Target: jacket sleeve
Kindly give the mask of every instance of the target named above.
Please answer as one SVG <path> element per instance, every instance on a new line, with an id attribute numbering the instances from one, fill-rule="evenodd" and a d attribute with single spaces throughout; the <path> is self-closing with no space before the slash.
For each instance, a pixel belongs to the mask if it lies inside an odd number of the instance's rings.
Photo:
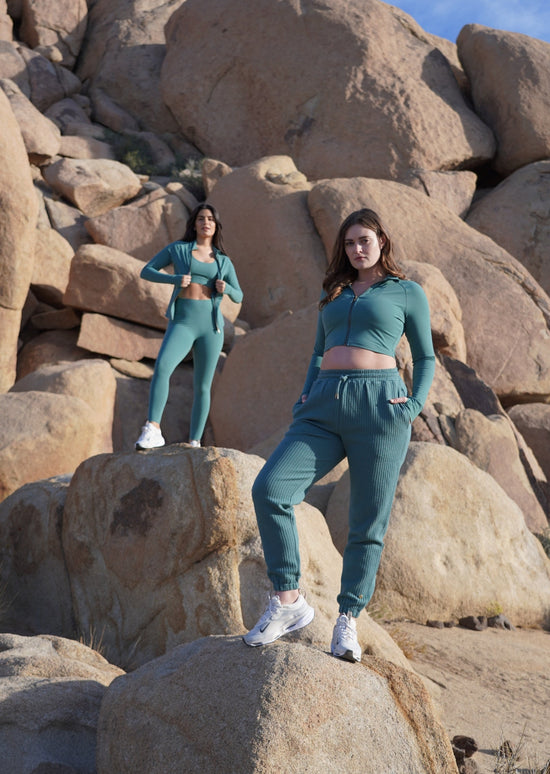
<path id="1" fill-rule="evenodd" d="M 142 269 L 140 273 L 140 277 L 149 281 L 168 284 L 181 285 L 183 275 L 179 274 L 170 274 L 160 270 L 173 263 L 173 258 L 170 244 L 155 255 Z"/>
<path id="2" fill-rule="evenodd" d="M 243 296 L 243 292 L 239 284 L 235 269 L 229 258 L 226 259 L 223 274 L 223 279 L 226 283 L 225 293 L 230 297 L 233 302 L 238 303 L 242 302 Z"/>
<path id="3" fill-rule="evenodd" d="M 407 296 L 404 333 L 410 345 L 413 362 L 413 377 L 412 394 L 406 404 L 412 421 L 419 414 L 426 400 L 433 378 L 435 370 L 435 357 L 431 332 L 429 305 L 424 291 L 417 283 L 409 282 L 406 287 Z"/>
<path id="4" fill-rule="evenodd" d="M 316 336 L 312 355 L 306 376 L 305 382 L 302 391 L 302 395 L 308 395 L 312 385 L 318 375 L 324 353 L 325 345 L 325 333 L 322 321 L 321 313 L 319 312 L 318 316 Z"/>

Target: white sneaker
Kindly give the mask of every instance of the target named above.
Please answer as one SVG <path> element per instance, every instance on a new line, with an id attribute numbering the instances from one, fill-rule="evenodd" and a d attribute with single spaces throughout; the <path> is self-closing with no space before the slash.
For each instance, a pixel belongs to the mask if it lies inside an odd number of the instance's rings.
<path id="1" fill-rule="evenodd" d="M 150 422 L 148 420 L 141 429 L 141 433 L 135 445 L 136 450 L 146 450 L 161 447 L 165 445 L 165 440 L 162 435 L 161 430 Z"/>
<path id="2" fill-rule="evenodd" d="M 362 653 L 357 640 L 356 623 L 354 618 L 346 614 L 340 614 L 334 627 L 331 645 L 331 653 L 336 657 L 351 661 L 360 662 Z"/>
<path id="3" fill-rule="evenodd" d="M 246 644 L 253 647 L 271 643 L 287 633 L 305 627 L 314 619 L 314 610 L 306 601 L 301 593 L 293 604 L 283 605 L 277 595 L 271 596 L 265 611 L 255 626 L 242 638 Z"/>
<path id="4" fill-rule="evenodd" d="M 201 442 L 198 440 L 190 440 L 189 442 L 189 446 L 193 448 L 200 448 L 201 446 Z"/>

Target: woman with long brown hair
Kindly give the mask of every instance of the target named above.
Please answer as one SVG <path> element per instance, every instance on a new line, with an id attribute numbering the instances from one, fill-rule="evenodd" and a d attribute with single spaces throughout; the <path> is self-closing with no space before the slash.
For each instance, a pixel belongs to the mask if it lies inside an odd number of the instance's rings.
<path id="1" fill-rule="evenodd" d="M 303 627 L 313 619 L 314 611 L 299 590 L 300 561 L 293 505 L 301 501 L 310 487 L 347 456 L 350 475 L 349 535 L 344 553 L 340 592 L 337 598 L 339 610 L 330 647 L 333 656 L 359 662 L 362 652 L 357 640 L 355 620 L 372 596 L 396 486 L 410 438 L 412 420 L 420 413 L 433 378 L 435 363 L 427 299 L 420 285 L 406 279 L 395 263 L 390 236 L 375 211 L 364 209 L 349 214 L 339 229 L 323 286 L 315 345 L 302 394 L 293 409 L 293 421 L 285 437 L 260 472 L 253 486 L 253 498 L 269 577 L 275 589 L 266 610 L 244 641 L 251 646 L 268 644 L 288 632 Z M 395 350 L 403 332 L 409 341 L 413 359 L 413 394 L 409 395 L 396 367 Z"/>
<path id="2" fill-rule="evenodd" d="M 199 447 L 209 411 L 211 385 L 223 343 L 223 319 L 219 305 L 224 293 L 239 304 L 243 297 L 232 262 L 225 254 L 221 234 L 222 226 L 216 209 L 210 204 L 204 203 L 197 206 L 189 217 L 183 238 L 165 247 L 142 268 L 141 277 L 150 281 L 173 284 L 174 288 L 166 314 L 169 322 L 156 362 L 150 390 L 148 417 L 136 443 L 138 451 L 164 446 L 165 441 L 160 428 L 160 423 L 168 397 L 170 376 L 192 349 L 194 386 L 189 444 Z M 172 265 L 174 274 L 161 270 Z"/>

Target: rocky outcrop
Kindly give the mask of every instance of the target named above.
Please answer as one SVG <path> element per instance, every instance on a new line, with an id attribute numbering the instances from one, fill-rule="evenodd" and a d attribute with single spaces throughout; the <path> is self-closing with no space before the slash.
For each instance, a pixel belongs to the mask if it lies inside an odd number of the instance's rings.
<path id="1" fill-rule="evenodd" d="M 307 209 L 307 192 L 310 186 L 289 157 L 267 157 L 222 177 L 212 192 L 209 200 L 223 213 L 224 235 L 228 252 L 234 261 L 244 293 L 243 315 L 254 327 L 266 325 L 284 311 L 302 309 L 319 298 L 321 284 L 327 265 L 323 247 Z"/>
<path id="2" fill-rule="evenodd" d="M 2 630 L 23 635 L 50 634 L 66 637 L 76 637 L 69 581 L 61 541 L 63 511 L 70 475 L 35 482 L 24 485 L 0 503 L 0 537 L 3 547 L 0 575 L 3 590 Z"/>
<path id="3" fill-rule="evenodd" d="M 21 39 L 27 43 L 32 49 L 37 49 L 49 59 L 71 69 L 75 63 L 79 53 L 86 29 L 87 13 L 87 5 L 86 0 L 33 0 L 24 0 L 22 8 L 22 17 L 20 31 Z"/>
<path id="4" fill-rule="evenodd" d="M 141 261 L 113 248 L 100 245 L 83 245 L 77 251 L 72 261 L 68 285 L 64 297 L 64 303 L 80 309 L 110 315 L 160 329 L 166 328 L 167 322 L 165 313 L 173 288 L 171 284 L 152 283 L 140 279 L 139 274 L 144 265 Z"/>
<path id="5" fill-rule="evenodd" d="M 401 472 L 372 603 L 389 617 L 404 617 L 422 621 L 430 619 L 447 620 L 474 613 L 482 614 L 499 604 L 515 625 L 544 625 L 550 591 L 550 562 L 537 539 L 530 532 L 521 511 L 492 477 L 477 467 L 455 450 L 434 444 L 412 443 Z M 335 488 L 326 516 L 335 544 L 343 551 L 349 497 L 347 476 Z"/>
<path id="6" fill-rule="evenodd" d="M 508 412 L 510 417 L 535 455 L 549 482 L 550 480 L 550 405 L 537 403 L 512 406 Z"/>
<path id="7" fill-rule="evenodd" d="M 550 161 L 539 161 L 519 169 L 477 201 L 468 214 L 466 221 L 469 225 L 490 237 L 498 244 L 520 261 L 546 292 L 550 295 L 550 259 L 548 255 L 548 244 L 550 240 Z"/>
<path id="8" fill-rule="evenodd" d="M 0 87 L 9 100 L 11 108 L 17 120 L 29 159 L 35 163 L 40 163 L 50 159 L 58 153 L 60 148 L 60 133 L 58 127 L 49 119 L 41 113 L 21 91 L 15 82 L 8 79 L 0 79 Z"/>
<path id="9" fill-rule="evenodd" d="M 88 217 L 100 215 L 137 195 L 141 188 L 139 178 L 125 165 L 106 159 L 82 159 L 78 160 L 65 158 L 55 162 L 45 168 L 43 173 L 46 180 L 52 188 L 75 205 Z"/>
<path id="10" fill-rule="evenodd" d="M 98 443 L 97 432 L 98 416 L 82 398 L 66 395 L 34 391 L 0 394 L 0 409 L 3 415 L 10 417 L 10 422 L 0 425 L 0 501 L 26 483 L 56 475 L 73 472 L 81 461 L 104 450 L 102 444 Z"/>
<path id="11" fill-rule="evenodd" d="M 106 361 L 99 359 L 88 359 L 74 362 L 45 366 L 30 373 L 16 382 L 11 391 L 15 393 L 36 392 L 45 392 L 75 397 L 85 402 L 93 411 L 96 417 L 95 427 L 91 437 L 98 452 L 112 452 L 112 429 L 116 384 L 112 369 Z"/>
<path id="12" fill-rule="evenodd" d="M 550 128 L 548 122 L 548 114 L 550 107 L 550 43 L 517 33 L 497 30 L 475 24 L 467 24 L 462 29 L 457 39 L 458 54 L 471 85 L 471 94 L 476 112 L 485 123 L 492 128 L 497 139 L 497 151 L 492 165 L 501 173 L 507 175 L 524 165 L 550 157 Z M 512 82 L 515 88 L 508 88 Z"/>
<path id="13" fill-rule="evenodd" d="M 369 774 L 405 770 L 411 774 L 451 774 L 457 770 L 448 738 L 436 718 L 428 695 L 419 678 L 406 671 L 374 658 L 365 659 L 362 666 L 350 670 L 326 653 L 297 644 L 276 643 L 267 649 L 249 649 L 237 638 L 210 637 L 173 649 L 169 654 L 112 683 L 103 702 L 98 726 L 98 774 L 143 774 L 182 771 L 305 771 L 316 774 L 342 769 L 342 750 L 349 746 L 350 727 L 361 740 L 344 768 Z"/>
<path id="14" fill-rule="evenodd" d="M 77 72 L 82 80 L 89 79 L 94 90 L 101 90 L 133 117 L 137 128 L 141 125 L 157 132 L 173 132 L 177 127 L 172 115 L 162 98 L 159 86 L 161 66 L 165 55 L 164 27 L 171 15 L 181 4 L 182 0 L 171 0 L 161 3 L 156 0 L 97 0 L 90 9 L 86 42 L 79 63 Z"/>
<path id="15" fill-rule="evenodd" d="M 252 16 L 239 0 L 232 0 L 224 5 L 223 34 L 212 34 L 219 24 L 219 7 L 215 0 L 205 0 L 202 4 L 183 3 L 166 25 L 166 57 L 163 63 L 161 83 L 163 96 L 184 134 L 205 153 L 233 165 L 246 164 L 265 155 L 290 154 L 299 169 L 310 179 L 358 175 L 396 179 L 412 168 L 443 170 L 469 167 L 491 158 L 495 150 L 492 133 L 467 106 L 447 59 L 412 21 L 407 29 L 389 6 L 376 0 L 337 1 L 321 8 L 309 0 L 298 4 L 276 4 L 263 0 Z"/>
<path id="16" fill-rule="evenodd" d="M 112 209 L 102 215 L 86 220 L 86 228 L 96 243 L 103 244 L 133 256 L 142 261 L 147 261 L 168 244 L 182 238 L 189 215 L 188 211 L 178 196 L 166 194 L 162 188 L 129 204 Z"/>
<path id="17" fill-rule="evenodd" d="M 542 533 L 548 525 L 547 517 L 534 492 L 520 458 L 518 446 L 512 426 L 505 416 L 495 415 L 487 417 L 475 410 L 467 409 L 455 416 L 453 446 L 472 461 L 477 467 L 489 473 L 508 495 L 521 509 L 528 527 L 534 533 Z"/>
<path id="18" fill-rule="evenodd" d="M 263 460 L 231 450 L 208 448 L 193 450 L 174 446 L 146 454 L 100 455 L 83 463 L 74 474 L 66 499 L 63 523 L 63 546 L 71 585 L 76 626 L 81 631 L 102 629 L 104 651 L 114 663 L 135 667 L 166 652 L 170 647 L 211 634 L 240 634 L 252 627 L 264 608 L 269 588 L 250 494 L 252 482 Z M 303 582 L 317 614 L 312 624 L 295 635 L 300 641 L 327 648 L 337 612 L 336 601 L 342 562 L 332 543 L 322 515 L 310 506 L 301 505 L 298 520 L 301 545 Z M 359 619 L 358 632 L 364 650 L 405 665 L 403 655 L 386 633 L 366 615 Z"/>
<path id="19" fill-rule="evenodd" d="M 35 227 L 38 208 L 28 164 L 26 151 L 20 131 L 7 97 L 0 90 L 0 123 L 2 127 L 0 134 L 0 198 L 10 204 L 0 208 L 0 325 L 2 332 L 0 347 L 0 392 L 8 389 L 15 382 L 17 343 L 22 310 L 32 276 L 34 253 Z"/>
<path id="20" fill-rule="evenodd" d="M 95 771 L 96 728 L 101 704 L 107 687 L 113 679 L 122 674 L 121 670 L 109 664 L 99 654 L 82 644 L 61 638 L 48 636 L 27 638 L 3 633 L 0 637 L 0 671 L 2 678 L 0 689 L 0 743 L 2 750 L 3 767 L 12 774 L 36 774 L 40 772 L 76 772 L 90 774 Z"/>

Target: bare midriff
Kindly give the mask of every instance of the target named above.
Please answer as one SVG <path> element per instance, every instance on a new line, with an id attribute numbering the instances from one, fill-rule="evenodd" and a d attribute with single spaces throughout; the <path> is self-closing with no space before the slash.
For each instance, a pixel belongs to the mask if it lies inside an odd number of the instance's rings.
<path id="1" fill-rule="evenodd" d="M 211 299 L 212 295 L 211 289 L 208 286 L 192 282 L 187 286 L 181 288 L 177 298 L 183 298 L 197 300 L 206 300 Z"/>
<path id="2" fill-rule="evenodd" d="M 320 366 L 321 370 L 350 370 L 355 369 L 366 370 L 370 370 L 394 368 L 397 365 L 394 357 L 358 347 L 344 346 L 335 346 L 325 352 Z"/>

